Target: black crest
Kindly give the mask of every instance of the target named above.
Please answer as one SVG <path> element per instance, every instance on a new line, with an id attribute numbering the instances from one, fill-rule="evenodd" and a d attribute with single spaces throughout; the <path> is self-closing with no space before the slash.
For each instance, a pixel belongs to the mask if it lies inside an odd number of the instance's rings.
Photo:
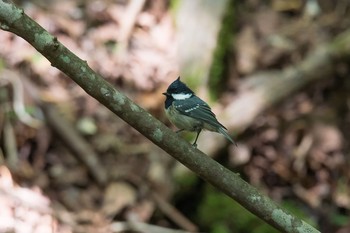
<path id="1" fill-rule="evenodd" d="M 189 88 L 184 83 L 180 81 L 180 77 L 178 77 L 174 82 L 170 84 L 167 90 L 167 93 L 172 94 L 186 93 L 190 93 L 194 94 L 194 92 Z"/>

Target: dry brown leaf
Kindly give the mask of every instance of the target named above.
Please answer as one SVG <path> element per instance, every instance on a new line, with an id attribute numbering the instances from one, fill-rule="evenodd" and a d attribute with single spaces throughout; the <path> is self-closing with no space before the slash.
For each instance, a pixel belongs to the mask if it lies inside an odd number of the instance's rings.
<path id="1" fill-rule="evenodd" d="M 239 33 L 236 44 L 236 49 L 237 69 L 240 73 L 245 74 L 246 74 L 250 73 L 256 69 L 257 65 L 257 60 L 260 52 L 260 48 L 259 48 L 257 39 L 253 28 L 249 26 L 247 26 Z"/>
<path id="2" fill-rule="evenodd" d="M 129 184 L 125 182 L 119 181 L 120 182 L 115 182 L 108 185 L 106 189 L 103 201 L 102 211 L 103 211 L 105 215 L 109 216 L 113 216 L 118 213 L 122 209 L 135 203 L 136 199 L 136 190 Z"/>
<path id="3" fill-rule="evenodd" d="M 326 125 L 320 123 L 315 125 L 313 129 L 313 133 L 315 138 L 315 144 L 314 146 L 318 148 L 325 153 L 341 150 L 342 146 L 342 134 L 339 129 L 336 126 L 332 125 Z"/>
<path id="4" fill-rule="evenodd" d="M 243 165 L 249 162 L 252 156 L 250 148 L 245 144 L 240 144 L 236 147 L 230 147 L 229 152 L 229 160 L 230 164 L 234 166 L 238 166 Z"/>

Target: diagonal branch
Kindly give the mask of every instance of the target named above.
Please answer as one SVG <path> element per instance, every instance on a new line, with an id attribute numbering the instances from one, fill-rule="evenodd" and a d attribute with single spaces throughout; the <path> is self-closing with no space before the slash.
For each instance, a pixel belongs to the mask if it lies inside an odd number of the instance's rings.
<path id="1" fill-rule="evenodd" d="M 251 186 L 240 177 L 210 158 L 200 151 L 194 148 L 187 142 L 183 140 L 163 124 L 116 89 L 88 66 L 87 62 L 82 60 L 71 52 L 54 37 L 29 17 L 22 10 L 5 0 L 0 0 L 0 28 L 7 31 L 14 33 L 27 41 L 51 62 L 52 66 L 57 67 L 80 86 L 89 94 L 133 127 L 150 140 L 205 180 L 241 204 L 250 211 L 281 231 L 286 232 L 318 232 L 315 228 L 295 217 L 278 206 L 268 198 L 259 193 L 257 189 Z"/>

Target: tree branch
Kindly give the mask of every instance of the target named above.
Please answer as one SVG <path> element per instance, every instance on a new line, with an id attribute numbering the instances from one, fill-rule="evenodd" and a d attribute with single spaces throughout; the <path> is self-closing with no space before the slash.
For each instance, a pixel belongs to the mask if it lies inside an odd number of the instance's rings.
<path id="1" fill-rule="evenodd" d="M 96 73 L 88 66 L 87 62 L 80 59 L 59 42 L 56 37 L 51 35 L 21 10 L 6 0 L 0 0 L 0 28 L 7 31 L 14 33 L 27 41 L 50 61 L 53 66 L 58 68 L 73 80 L 88 93 L 158 146 L 189 168 L 202 178 L 241 204 L 250 211 L 281 231 L 286 232 L 320 232 L 311 226 L 287 212 L 268 198 L 260 194 L 257 189 L 253 187 L 235 174 L 192 146 L 143 109 L 134 103 L 128 98 L 103 79 L 100 75 Z"/>

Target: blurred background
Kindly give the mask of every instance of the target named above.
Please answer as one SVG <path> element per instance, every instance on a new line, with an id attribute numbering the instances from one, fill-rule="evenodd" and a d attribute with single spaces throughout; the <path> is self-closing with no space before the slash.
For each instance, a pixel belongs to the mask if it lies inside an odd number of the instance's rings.
<path id="1" fill-rule="evenodd" d="M 178 76 L 211 105 L 220 122 L 224 124 L 238 144 L 237 148 L 215 133 L 203 132 L 197 147 L 236 173 L 294 214 L 324 232 L 350 233 L 349 211 L 350 207 L 349 131 L 350 113 L 349 45 L 350 2 L 346 0 L 271 0 L 267 1 L 205 0 L 182 1 L 178 0 L 40 0 L 26 1 L 15 1 L 31 17 L 118 89 L 157 118 L 175 130 L 164 115 L 164 98 L 161 94 Z M 215 233 L 238 232 L 278 232 L 196 176 L 109 111 L 58 70 L 24 40 L 11 33 L 0 30 L 0 232 L 210 232 Z M 181 135 L 191 143 L 194 138 L 194 133 L 185 133 Z"/>

